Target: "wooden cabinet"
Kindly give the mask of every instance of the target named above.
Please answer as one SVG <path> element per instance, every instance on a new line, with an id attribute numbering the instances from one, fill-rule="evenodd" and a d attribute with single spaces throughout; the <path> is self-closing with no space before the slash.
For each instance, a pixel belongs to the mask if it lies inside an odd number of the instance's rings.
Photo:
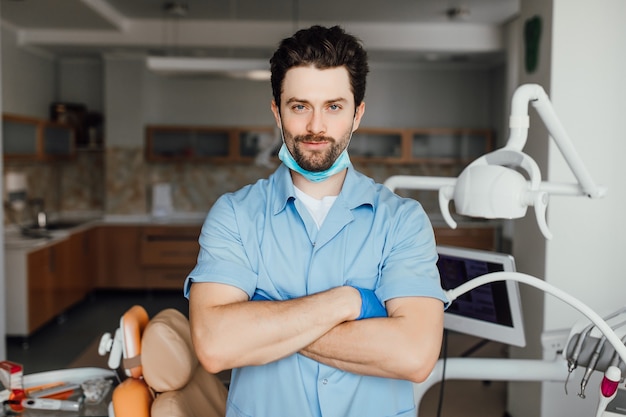
<path id="1" fill-rule="evenodd" d="M 75 132 L 70 126 L 50 121 L 15 115 L 3 114 L 3 152 L 5 159 L 46 161 L 47 160 L 67 159 L 75 156 Z"/>
<path id="2" fill-rule="evenodd" d="M 456 229 L 452 229 L 448 227 L 434 227 L 435 238 L 438 245 L 454 246 L 491 251 L 496 251 L 498 247 L 498 229 L 494 226 L 483 225 L 485 226 L 460 226 Z"/>
<path id="3" fill-rule="evenodd" d="M 8 325 L 7 334 L 15 334 L 26 335 L 37 329 L 57 315 L 57 309 L 55 305 L 56 293 L 55 283 L 56 279 L 55 275 L 55 266 L 56 258 L 53 251 L 49 248 L 44 248 L 35 251 L 27 255 L 26 297 L 20 299 L 18 302 L 24 303 L 26 311 L 25 317 L 24 328 L 15 329 Z"/>
<path id="4" fill-rule="evenodd" d="M 356 162 L 376 162 L 392 164 L 428 164 L 465 166 L 478 157 L 492 150 L 494 146 L 493 133 L 488 129 L 457 129 L 449 128 L 401 129 L 390 129 L 360 128 L 353 135 L 349 150 L 351 159 Z"/>
<path id="5" fill-rule="evenodd" d="M 273 135 L 273 129 L 269 127 L 251 127 L 243 128 L 157 125 L 146 126 L 145 155 L 147 160 L 154 162 L 174 162 L 178 161 L 195 162 L 233 163 L 251 161 L 257 153 L 258 147 L 262 136 Z"/>
<path id="6" fill-rule="evenodd" d="M 20 249 L 6 249 L 6 253 L 7 325 L 7 334 L 26 336 L 56 317 L 85 297 L 91 289 L 90 274 L 94 254 L 88 242 L 89 230 L 73 232 L 70 237 L 31 251 Z"/>
<path id="7" fill-rule="evenodd" d="M 139 261 L 140 226 L 132 225 L 108 225 L 100 227 L 95 230 L 96 236 L 97 252 L 99 256 L 95 287 L 100 288 L 134 289 L 143 288 L 142 270 Z"/>
<path id="8" fill-rule="evenodd" d="M 195 265 L 199 249 L 198 240 L 201 225 L 145 226 L 135 226 L 107 225 L 97 229 L 100 258 L 95 287 L 99 288 L 116 289 L 178 289 L 182 290 L 183 284 L 187 275 Z"/>
<path id="9" fill-rule="evenodd" d="M 144 284 L 147 288 L 170 289 L 182 289 L 185 278 L 195 265 L 199 250 L 198 238 L 200 231 L 200 226 L 150 226 L 143 227 L 140 248 L 140 261 L 143 268 Z"/>
<path id="10" fill-rule="evenodd" d="M 429 164 L 466 166 L 469 162 L 494 149 L 494 140 L 492 130 L 486 129 L 426 128 L 420 129 L 379 128 L 367 128 L 363 127 L 354 132 L 349 149 L 351 159 L 355 162 L 364 162 L 394 164 Z M 224 127 L 200 127 L 154 125 L 146 127 L 146 141 L 145 145 L 146 159 L 153 162 L 180 161 L 210 161 L 216 163 L 228 163 L 251 162 L 259 151 L 262 143 L 272 143 L 273 137 L 276 133 L 272 127 L 252 127 L 246 128 Z M 274 140 L 275 147 L 273 154 L 277 154 L 281 143 Z"/>

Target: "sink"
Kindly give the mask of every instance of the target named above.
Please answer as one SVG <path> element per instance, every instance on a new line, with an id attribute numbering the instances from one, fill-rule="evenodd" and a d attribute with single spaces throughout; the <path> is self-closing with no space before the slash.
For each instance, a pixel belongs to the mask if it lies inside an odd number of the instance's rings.
<path id="1" fill-rule="evenodd" d="M 45 227 L 42 229 L 47 230 L 61 230 L 70 229 L 78 226 L 84 223 L 83 221 L 75 221 L 62 220 L 58 221 L 55 221 L 47 223 Z M 35 224 L 31 227 L 38 228 Z"/>
<path id="2" fill-rule="evenodd" d="M 35 238 L 47 238 L 51 237 L 50 232 L 68 230 L 76 227 L 81 225 L 85 223 L 85 221 L 67 220 L 58 220 L 47 223 L 45 227 L 40 227 L 36 224 L 31 224 L 30 226 L 22 227 L 22 236 L 26 237 Z"/>

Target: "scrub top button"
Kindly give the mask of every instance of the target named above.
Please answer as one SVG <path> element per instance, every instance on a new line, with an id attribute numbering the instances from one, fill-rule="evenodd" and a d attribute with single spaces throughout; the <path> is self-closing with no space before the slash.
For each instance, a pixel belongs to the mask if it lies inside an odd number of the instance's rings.
<path id="1" fill-rule="evenodd" d="M 322 382 L 324 385 L 328 384 L 328 379 L 323 379 Z"/>

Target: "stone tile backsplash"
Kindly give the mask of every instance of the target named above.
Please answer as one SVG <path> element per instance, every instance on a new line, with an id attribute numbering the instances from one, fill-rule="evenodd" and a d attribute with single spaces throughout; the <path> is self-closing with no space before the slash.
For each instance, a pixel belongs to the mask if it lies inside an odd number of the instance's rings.
<path id="1" fill-rule="evenodd" d="M 25 172 L 28 178 L 29 198 L 44 198 L 47 212 L 100 212 L 117 215 L 132 214 L 145 214 L 151 212 L 151 189 L 154 184 L 167 182 L 171 185 L 174 210 L 178 212 L 207 212 L 219 196 L 266 177 L 272 173 L 274 169 L 250 164 L 172 163 L 154 163 L 145 161 L 143 148 L 109 148 L 102 152 L 79 152 L 76 158 L 70 161 L 38 162 L 26 162 L 6 161 L 4 169 Z M 355 164 L 358 170 L 380 182 L 392 175 L 452 175 L 445 168 L 426 165 Z M 407 196 L 418 199 L 428 211 L 438 211 L 436 192 L 403 192 Z"/>

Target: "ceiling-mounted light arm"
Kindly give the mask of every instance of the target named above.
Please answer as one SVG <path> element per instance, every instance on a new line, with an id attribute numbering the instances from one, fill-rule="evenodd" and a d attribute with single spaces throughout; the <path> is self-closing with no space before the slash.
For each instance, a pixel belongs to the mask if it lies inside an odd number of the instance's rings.
<path id="1" fill-rule="evenodd" d="M 456 228 L 456 223 L 450 214 L 449 203 L 454 200 L 457 213 L 471 217 L 491 219 L 513 219 L 525 216 L 528 207 L 533 205 L 539 227 L 546 238 L 550 239 L 552 235 L 547 225 L 546 214 L 550 195 L 587 196 L 593 198 L 604 197 L 607 188 L 596 186 L 574 148 L 543 89 L 534 83 L 520 86 L 515 92 L 512 101 L 510 123 L 511 133 L 506 145 L 502 148 L 481 156 L 468 165 L 457 178 L 449 178 L 409 176 L 391 176 L 384 184 L 393 191 L 397 188 L 432 190 L 439 190 L 439 204 L 444 219 L 451 228 Z M 577 179 L 577 183 L 566 184 L 542 181 L 539 167 L 533 159 L 522 151 L 527 139 L 529 124 L 528 103 L 532 103 L 551 135 L 555 140 L 567 163 Z"/>
<path id="2" fill-rule="evenodd" d="M 528 104 L 530 103 L 536 110 L 548 131 L 556 143 L 559 149 L 579 184 L 579 188 L 565 187 L 552 187 L 552 194 L 568 194 L 585 195 L 591 198 L 603 197 L 606 192 L 606 188 L 598 186 L 592 179 L 582 160 L 574 147 L 570 138 L 558 117 L 547 95 L 542 87 L 536 84 L 527 84 L 519 87 L 513 95 L 509 122 L 510 130 L 510 136 L 504 148 L 521 152 L 526 143 L 529 125 Z"/>

